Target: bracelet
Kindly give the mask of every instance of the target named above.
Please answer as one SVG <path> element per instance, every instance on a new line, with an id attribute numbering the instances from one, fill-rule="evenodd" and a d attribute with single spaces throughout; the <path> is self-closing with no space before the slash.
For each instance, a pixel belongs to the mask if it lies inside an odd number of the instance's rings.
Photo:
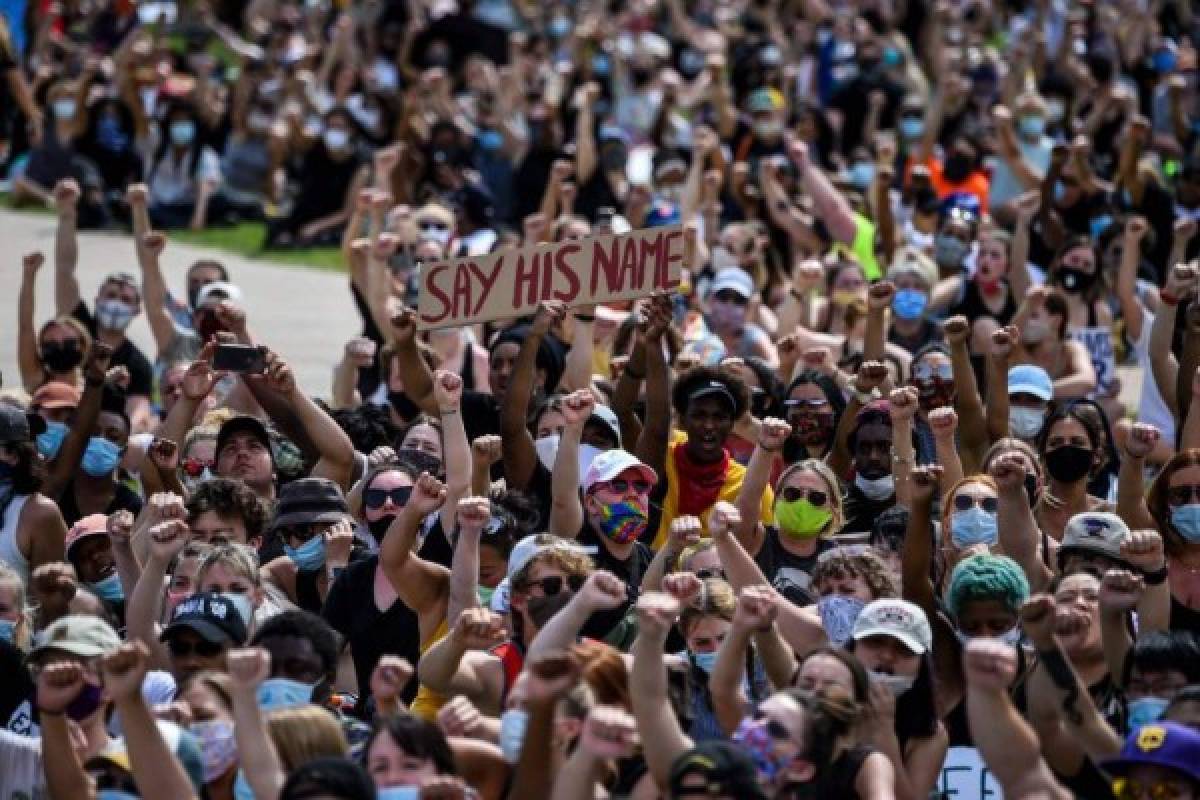
<path id="1" fill-rule="evenodd" d="M 891 456 L 893 463 L 902 464 L 913 464 L 915 459 L 911 456 L 902 456 L 896 453 L 894 449 L 892 450 Z"/>
<path id="2" fill-rule="evenodd" d="M 794 299 L 801 301 L 805 299 L 806 293 L 798 290 L 794 286 L 788 289 L 790 294 Z"/>
<path id="3" fill-rule="evenodd" d="M 439 413 L 443 416 L 453 415 L 458 413 L 458 409 L 440 409 Z"/>
<path id="4" fill-rule="evenodd" d="M 1160 291 L 1160 299 L 1165 305 L 1176 306 L 1179 302 L 1180 298 L 1164 289 Z"/>
<path id="5" fill-rule="evenodd" d="M 1168 568 L 1166 564 L 1152 572 L 1143 572 L 1142 575 L 1145 585 L 1150 586 L 1155 586 L 1162 585 L 1168 579 Z"/>
<path id="6" fill-rule="evenodd" d="M 596 318 L 594 315 L 587 315 L 575 314 L 573 318 L 577 321 L 586 322 L 594 322 Z"/>

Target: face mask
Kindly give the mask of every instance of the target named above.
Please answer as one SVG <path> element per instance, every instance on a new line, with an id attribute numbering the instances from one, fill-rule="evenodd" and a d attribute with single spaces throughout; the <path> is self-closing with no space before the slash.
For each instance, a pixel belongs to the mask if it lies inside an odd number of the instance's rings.
<path id="1" fill-rule="evenodd" d="M 829 442 L 834 431 L 834 415 L 830 413 L 801 413 L 788 418 L 793 425 L 793 435 L 796 441 L 806 446 L 822 446 Z"/>
<path id="2" fill-rule="evenodd" d="M 865 605 L 864 600 L 844 595 L 832 594 L 821 597 L 818 601 L 817 605 L 823 628 L 831 642 L 839 647 L 849 640 L 856 620 Z"/>
<path id="3" fill-rule="evenodd" d="M 1084 447 L 1072 445 L 1064 445 L 1047 452 L 1044 457 L 1047 470 L 1052 477 L 1062 483 L 1074 483 L 1087 476 L 1093 462 L 1093 454 L 1091 450 Z"/>
<path id="4" fill-rule="evenodd" d="M 502 713 L 500 720 L 499 744 L 506 762 L 510 764 L 516 764 L 519 759 L 528 724 L 528 712 L 520 709 L 509 709 Z"/>
<path id="5" fill-rule="evenodd" d="M 1021 630 L 1018 624 L 998 637 L 977 637 L 971 636 L 956 628 L 955 635 L 961 645 L 965 646 L 974 639 L 981 638 L 992 638 L 1005 644 L 1012 647 L 1016 647 L 1021 642 Z"/>
<path id="6" fill-rule="evenodd" d="M 969 176 L 971 168 L 971 160 L 967 157 L 960 154 L 954 154 L 947 158 L 944 164 L 943 170 L 943 174 L 946 180 L 951 183 L 961 183 Z"/>
<path id="7" fill-rule="evenodd" d="M 997 522 L 996 515 L 987 512 L 974 505 L 965 511 L 955 511 L 951 516 L 950 524 L 952 541 L 956 547 L 961 549 L 977 544 L 993 545 L 997 540 Z"/>
<path id="8" fill-rule="evenodd" d="M 49 460 L 56 457 L 69 430 L 65 424 L 58 422 L 48 422 L 46 430 L 37 436 L 37 443 L 38 449 L 42 456 Z"/>
<path id="9" fill-rule="evenodd" d="M 325 131 L 323 139 L 327 149 L 334 152 L 339 152 L 347 146 L 349 139 L 349 135 L 345 130 L 331 128 Z"/>
<path id="10" fill-rule="evenodd" d="M 918 405 L 927 412 L 936 408 L 954 405 L 955 389 L 952 380 L 948 381 L 938 376 L 923 380 L 914 380 L 913 384 L 918 390 Z"/>
<path id="11" fill-rule="evenodd" d="M 1175 52 L 1165 49 L 1154 53 L 1151 60 L 1154 70 L 1160 74 L 1166 74 L 1172 72 L 1175 68 L 1177 59 Z"/>
<path id="12" fill-rule="evenodd" d="M 96 791 L 96 796 L 97 800 L 141 800 L 140 795 L 134 794 L 126 791 L 115 789 L 105 789 Z"/>
<path id="13" fill-rule="evenodd" d="M 875 165 L 870 162 L 855 162 L 850 169 L 850 180 L 853 185 L 860 190 L 868 190 L 874 181 L 875 171 Z"/>
<path id="14" fill-rule="evenodd" d="M 696 666 L 707 674 L 711 675 L 716 663 L 718 651 L 703 653 L 691 653 L 690 656 L 693 662 Z"/>
<path id="15" fill-rule="evenodd" d="M 1045 415 L 1043 411 L 1032 408 L 1010 406 L 1009 417 L 1009 426 L 1011 434 L 1019 439 L 1032 440 L 1039 433 L 1044 423 Z"/>
<path id="16" fill-rule="evenodd" d="M 496 589 L 480 585 L 476 587 L 477 596 L 480 606 L 484 608 L 490 608 L 492 599 L 495 593 Z"/>
<path id="17" fill-rule="evenodd" d="M 390 526 L 395 519 L 395 515 L 388 515 L 375 520 L 367 522 L 368 529 L 377 543 L 381 544 Z"/>
<path id="18" fill-rule="evenodd" d="M 623 145 L 609 145 L 604 148 L 601 153 L 601 161 L 606 171 L 613 172 L 624 171 L 628 159 L 628 155 L 627 151 Z"/>
<path id="19" fill-rule="evenodd" d="M 93 477 L 103 477 L 109 475 L 116 469 L 120 459 L 120 450 L 117 445 L 107 439 L 99 437 L 91 437 L 89 441 L 81 462 L 81 467 L 86 474 Z"/>
<path id="20" fill-rule="evenodd" d="M 90 584 L 91 588 L 99 597 L 107 602 L 114 604 L 120 603 L 124 601 L 124 593 L 120 578 L 115 570 L 100 581 Z"/>
<path id="21" fill-rule="evenodd" d="M 537 629 L 541 629 L 560 611 L 568 604 L 573 596 L 573 592 L 565 589 L 552 596 L 529 597 L 526 607 L 530 620 Z"/>
<path id="22" fill-rule="evenodd" d="M 132 321 L 135 315 L 135 308 L 118 300 L 105 300 L 97 303 L 96 310 L 96 320 L 100 327 L 108 330 L 119 331 L 124 331 Z"/>
<path id="23" fill-rule="evenodd" d="M 782 132 L 782 124 L 775 119 L 755 121 L 753 129 L 756 136 L 761 139 L 772 139 L 778 137 Z"/>
<path id="24" fill-rule="evenodd" d="M 958 238 L 939 233 L 934 240 L 934 259 L 938 266 L 944 268 L 960 268 L 969 250 L 969 245 Z"/>
<path id="25" fill-rule="evenodd" d="M 929 298 L 923 291 L 912 289 L 899 289 L 894 296 L 892 307 L 899 318 L 910 321 L 920 319 L 926 307 Z"/>
<path id="26" fill-rule="evenodd" d="M 746 316 L 746 306 L 735 303 L 718 301 L 714 300 L 710 304 L 709 318 L 714 327 L 721 331 L 735 332 L 744 328 Z"/>
<path id="27" fill-rule="evenodd" d="M 1057 124 L 1063 120 L 1065 113 L 1065 103 L 1062 99 L 1050 97 L 1046 99 L 1047 116 L 1050 122 Z"/>
<path id="28" fill-rule="evenodd" d="M 64 343 L 55 342 L 46 344 L 41 351 L 41 360 L 49 371 L 59 373 L 66 372 L 82 364 L 82 352 L 74 342 Z"/>
<path id="29" fill-rule="evenodd" d="M 487 152 L 495 152 L 500 150 L 503 145 L 504 140 L 502 134 L 493 130 L 483 130 L 478 135 L 477 140 L 481 149 Z"/>
<path id="30" fill-rule="evenodd" d="M 1044 340 L 1049 333 L 1049 323 L 1046 319 L 1031 318 L 1026 321 L 1026 323 L 1022 331 L 1022 341 L 1028 344 L 1036 344 Z"/>
<path id="31" fill-rule="evenodd" d="M 16 622 L 12 620 L 0 620 L 0 641 L 4 641 L 15 645 L 15 632 Z"/>
<path id="32" fill-rule="evenodd" d="M 1160 719 L 1169 704 L 1168 699 L 1150 696 L 1128 701 L 1127 708 L 1128 725 L 1131 730 L 1140 726 Z"/>
<path id="33" fill-rule="evenodd" d="M 894 477 L 891 473 L 876 479 L 868 479 L 859 474 L 855 475 L 855 484 L 869 500 L 878 501 L 883 500 L 893 495 L 894 491 Z"/>
<path id="34" fill-rule="evenodd" d="M 644 533 L 648 524 L 648 509 L 641 497 L 637 499 L 602 505 L 596 523 L 600 531 L 605 537 L 618 544 L 625 544 L 636 540 Z"/>
<path id="35" fill-rule="evenodd" d="M 1059 270 L 1057 277 L 1057 281 L 1066 292 L 1085 292 L 1095 281 L 1097 276 L 1093 273 L 1086 273 L 1076 268 L 1070 267 L 1064 267 Z"/>
<path id="36" fill-rule="evenodd" d="M 898 128 L 901 135 L 904 139 L 911 141 L 918 139 L 924 134 L 924 120 L 919 117 L 903 117 L 898 124 Z"/>
<path id="37" fill-rule="evenodd" d="M 56 120 L 66 121 L 70 120 L 74 117 L 76 109 L 76 104 L 74 100 L 69 98 L 61 98 L 54 101 L 52 106 Z"/>
<path id="38" fill-rule="evenodd" d="M 66 715 L 71 719 L 77 722 L 83 721 L 94 714 L 100 707 L 104 687 L 85 681 L 81 691 L 65 710 Z"/>
<path id="39" fill-rule="evenodd" d="M 318 534 L 305 541 L 300 547 L 294 548 L 289 545 L 284 545 L 285 552 L 301 572 L 309 572 L 318 570 L 325 562 L 325 542 L 323 534 Z"/>
<path id="40" fill-rule="evenodd" d="M 1089 225 L 1090 233 L 1093 239 L 1098 239 L 1107 229 L 1113 222 L 1113 218 L 1109 215 L 1100 215 L 1089 220 Z"/>
<path id="41" fill-rule="evenodd" d="M 270 127 L 271 121 L 271 117 L 260 112 L 253 112 L 248 115 L 247 122 L 247 126 L 250 131 L 256 133 L 263 133 Z"/>
<path id="42" fill-rule="evenodd" d="M 1041 137 L 1044 133 L 1046 125 L 1046 119 L 1037 115 L 1029 115 L 1021 118 L 1019 122 L 1019 128 L 1022 135 L 1028 138 L 1032 139 Z"/>
<path id="43" fill-rule="evenodd" d="M 761 783 L 772 784 L 787 765 L 775 752 L 773 739 L 768 730 L 769 721 L 765 719 L 744 719 L 735 731 L 732 737 L 733 741 L 747 751 L 755 765 Z"/>
<path id="44" fill-rule="evenodd" d="M 893 696 L 897 698 L 912 688 L 915 681 L 915 676 L 907 676 L 884 673 L 873 671 L 868 671 L 868 675 L 871 682 L 884 685 L 889 689 Z"/>
<path id="45" fill-rule="evenodd" d="M 206 481 L 212 480 L 215 476 L 209 467 L 204 467 L 200 475 L 195 477 L 189 475 L 185 473 L 180 474 L 180 480 L 190 493 L 194 493 L 198 486 Z"/>
<path id="46" fill-rule="evenodd" d="M 384 787 L 376 789 L 376 796 L 377 800 L 418 800 L 420 793 L 419 787 L 413 786 L 395 786 L 393 787 Z"/>
<path id="47" fill-rule="evenodd" d="M 263 682 L 258 688 L 256 694 L 258 706 L 263 710 L 270 710 L 300 706 L 311 702 L 313 693 L 316 688 L 315 684 L 309 684 L 284 678 L 272 678 Z"/>
<path id="48" fill-rule="evenodd" d="M 827 507 L 814 506 L 806 497 L 792 502 L 788 502 L 780 500 L 776 502 L 775 511 L 776 522 L 781 532 L 790 538 L 806 539 L 819 535 L 832 519 L 832 511 Z"/>
<path id="49" fill-rule="evenodd" d="M 396 392 L 388 391 L 388 401 L 392 408 L 403 420 L 408 421 L 413 419 L 421 412 L 416 403 L 403 392 Z"/>
<path id="50" fill-rule="evenodd" d="M 212 783 L 227 773 L 238 761 L 238 754 L 233 725 L 221 720 L 207 720 L 193 723 L 189 729 L 198 740 L 203 760 L 205 784 Z"/>
<path id="51" fill-rule="evenodd" d="M 550 22 L 547 28 L 548 35 L 556 39 L 562 39 L 570 32 L 571 24 L 570 20 L 566 17 L 556 16 Z"/>
<path id="52" fill-rule="evenodd" d="M 1190 543 L 1200 542 L 1200 504 L 1187 504 L 1172 508 L 1170 518 L 1172 526 Z"/>
<path id="53" fill-rule="evenodd" d="M 547 471 L 553 472 L 555 462 L 560 440 L 560 434 L 553 434 L 541 437 L 535 440 L 535 448 L 540 462 Z"/>
<path id="54" fill-rule="evenodd" d="M 171 123 L 169 133 L 172 143 L 178 146 L 187 146 L 193 142 L 195 135 L 195 123 L 189 120 L 183 120 Z"/>
<path id="55" fill-rule="evenodd" d="M 249 596 L 245 594 L 236 592 L 222 592 L 220 595 L 236 608 L 244 623 L 249 625 L 253 618 L 253 608 L 251 600 Z"/>
<path id="56" fill-rule="evenodd" d="M 239 769 L 237 775 L 233 789 L 233 794 L 234 800 L 256 800 L 256 796 L 245 775 L 243 770 Z"/>

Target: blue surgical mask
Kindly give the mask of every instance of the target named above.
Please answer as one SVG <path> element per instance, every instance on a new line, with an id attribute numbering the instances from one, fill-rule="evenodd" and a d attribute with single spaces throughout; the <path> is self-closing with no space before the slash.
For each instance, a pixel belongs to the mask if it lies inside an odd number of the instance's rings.
<path id="1" fill-rule="evenodd" d="M 312 537 L 296 549 L 288 545 L 284 546 L 285 553 L 296 563 L 298 569 L 303 572 L 311 572 L 319 569 L 325 563 L 325 541 L 323 533 Z"/>
<path id="2" fill-rule="evenodd" d="M 1020 118 L 1019 123 L 1019 127 L 1021 134 L 1028 138 L 1034 138 L 1041 137 L 1044 133 L 1046 125 L 1046 119 L 1039 115 L 1028 115 Z"/>
<path id="3" fill-rule="evenodd" d="M 854 163 L 850 169 L 850 181 L 858 190 L 866 190 L 870 188 L 873 182 L 875 174 L 875 165 L 868 161 L 860 161 Z"/>
<path id="4" fill-rule="evenodd" d="M 899 318 L 906 320 L 915 320 L 920 319 L 928 303 L 928 295 L 920 290 L 912 289 L 899 289 L 893 299 L 893 309 Z"/>
<path id="5" fill-rule="evenodd" d="M 504 142 L 503 134 L 495 130 L 486 129 L 479 132 L 477 136 L 477 140 L 481 149 L 488 152 L 495 152 L 500 150 Z"/>
<path id="6" fill-rule="evenodd" d="M 100 597 L 107 602 L 116 604 L 123 602 L 125 598 L 122 585 L 118 573 L 114 570 L 110 574 L 100 581 L 90 584 L 91 589 Z"/>
<path id="7" fill-rule="evenodd" d="M 924 120 L 919 117 L 902 117 L 898 124 L 898 128 L 903 138 L 907 140 L 912 141 L 919 139 L 924 134 Z"/>
<path id="8" fill-rule="evenodd" d="M 976 505 L 964 511 L 956 511 L 951 515 L 950 524 L 951 540 L 957 548 L 964 548 L 977 544 L 994 545 L 998 536 L 996 515 L 987 512 Z"/>
<path id="9" fill-rule="evenodd" d="M 855 622 L 866 603 L 862 600 L 851 596 L 830 594 L 820 598 L 817 605 L 823 628 L 831 642 L 839 646 L 843 645 L 850 638 Z"/>
<path id="10" fill-rule="evenodd" d="M 105 438 L 99 437 L 91 437 L 89 441 L 81 462 L 81 467 L 86 474 L 93 477 L 103 477 L 109 475 L 117 468 L 121 453 L 120 449 L 116 444 Z"/>
<path id="11" fill-rule="evenodd" d="M 520 709 L 509 709 L 502 713 L 500 720 L 499 744 L 505 759 L 509 764 L 516 764 L 520 755 L 528 724 L 528 712 Z"/>
<path id="12" fill-rule="evenodd" d="M 300 706 L 307 704 L 311 701 L 315 685 L 284 678 L 271 678 L 263 682 L 258 688 L 256 694 L 258 706 L 263 710 L 270 710 Z"/>
<path id="13" fill-rule="evenodd" d="M 1176 53 L 1169 49 L 1164 49 L 1159 50 L 1153 54 L 1152 59 L 1153 68 L 1160 74 L 1166 74 L 1172 72 L 1175 68 L 1177 61 Z"/>
<path id="14" fill-rule="evenodd" d="M 717 651 L 702 653 L 692 653 L 691 657 L 696 666 L 708 674 L 711 675 L 715 666 L 718 654 Z"/>
<path id="15" fill-rule="evenodd" d="M 1200 542 L 1200 504 L 1193 503 L 1173 508 L 1170 516 L 1171 524 L 1188 542 L 1195 543 Z"/>
<path id="16" fill-rule="evenodd" d="M 16 622 L 12 620 L 0 620 L 0 641 L 4 641 L 15 645 L 15 632 Z"/>
<path id="17" fill-rule="evenodd" d="M 115 789 L 102 789 L 97 791 L 95 796 L 97 800 L 140 800 L 140 795 L 134 794 L 123 790 Z"/>
<path id="18" fill-rule="evenodd" d="M 1168 699 L 1150 696 L 1129 701 L 1127 705 L 1128 729 L 1132 730 L 1140 726 L 1160 719 L 1169 704 Z"/>
<path id="19" fill-rule="evenodd" d="M 420 791 L 418 787 L 414 786 L 394 786 L 392 787 L 380 787 L 376 789 L 376 796 L 377 800 L 418 800 Z"/>
<path id="20" fill-rule="evenodd" d="M 37 436 L 37 442 L 38 450 L 45 459 L 55 459 L 69 430 L 65 424 L 60 422 L 48 422 L 45 431 Z"/>
<path id="21" fill-rule="evenodd" d="M 1065 186 L 1060 180 L 1054 184 L 1053 196 L 1055 203 L 1061 203 L 1064 199 L 1067 191 Z"/>
<path id="22" fill-rule="evenodd" d="M 1108 214 L 1092 217 L 1089 221 L 1089 227 L 1092 238 L 1099 238 L 1113 222 L 1113 218 Z"/>
<path id="23" fill-rule="evenodd" d="M 233 789 L 233 796 L 235 800 L 256 800 L 256 796 L 245 775 L 243 770 L 239 768 Z"/>
<path id="24" fill-rule="evenodd" d="M 53 111 L 56 119 L 64 121 L 70 120 L 74 117 L 76 109 L 76 103 L 74 99 L 68 97 L 56 99 L 52 104 Z"/>
<path id="25" fill-rule="evenodd" d="M 185 146 L 191 144 L 195 137 L 196 127 L 194 122 L 190 120 L 180 120 L 171 123 L 169 129 L 169 135 L 172 143 L 178 146 Z"/>

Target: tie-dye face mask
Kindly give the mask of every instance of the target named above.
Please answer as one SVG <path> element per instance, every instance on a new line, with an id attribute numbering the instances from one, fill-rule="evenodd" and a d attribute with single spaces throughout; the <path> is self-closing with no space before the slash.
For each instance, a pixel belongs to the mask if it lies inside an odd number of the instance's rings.
<path id="1" fill-rule="evenodd" d="M 602 534 L 615 543 L 622 544 L 636 540 L 644 533 L 648 525 L 648 506 L 645 500 L 638 498 L 631 500 L 624 500 L 614 503 L 602 504 L 596 522 L 597 526 Z"/>

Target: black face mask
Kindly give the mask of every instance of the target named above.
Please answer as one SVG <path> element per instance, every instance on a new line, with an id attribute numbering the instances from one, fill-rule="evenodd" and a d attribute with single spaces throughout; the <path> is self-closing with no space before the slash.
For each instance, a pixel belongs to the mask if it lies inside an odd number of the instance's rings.
<path id="1" fill-rule="evenodd" d="M 1090 288 L 1096 279 L 1096 273 L 1087 273 L 1072 267 L 1064 267 L 1057 272 L 1056 280 L 1066 292 L 1083 292 Z"/>
<path id="2" fill-rule="evenodd" d="M 1063 483 L 1074 483 L 1086 477 L 1090 470 L 1093 460 L 1093 451 L 1085 447 L 1073 445 L 1063 445 L 1047 452 L 1044 457 L 1047 470 L 1054 479 Z"/>
<path id="3" fill-rule="evenodd" d="M 540 630 L 549 622 L 551 618 L 568 604 L 574 595 L 571 591 L 563 590 L 552 596 L 544 596 L 530 597 L 527 602 L 527 609 L 531 622 Z"/>
<path id="4" fill-rule="evenodd" d="M 82 353 L 77 344 L 73 341 L 61 343 L 57 342 L 48 343 L 41 348 L 41 359 L 44 365 L 52 372 L 59 373 L 66 372 L 80 365 L 82 361 Z"/>
<path id="5" fill-rule="evenodd" d="M 388 401 L 394 411 L 404 420 L 409 421 L 417 417 L 421 410 L 414 401 L 403 392 L 388 391 Z"/>
<path id="6" fill-rule="evenodd" d="M 388 515 L 372 521 L 367 521 L 367 525 L 370 532 L 373 537 L 378 544 L 382 544 L 384 538 L 390 526 L 396 517 L 393 515 Z"/>
<path id="7" fill-rule="evenodd" d="M 943 174 L 946 180 L 952 183 L 960 183 L 968 177 L 971 169 L 971 162 L 970 158 L 961 154 L 953 154 L 946 159 L 943 168 Z"/>

